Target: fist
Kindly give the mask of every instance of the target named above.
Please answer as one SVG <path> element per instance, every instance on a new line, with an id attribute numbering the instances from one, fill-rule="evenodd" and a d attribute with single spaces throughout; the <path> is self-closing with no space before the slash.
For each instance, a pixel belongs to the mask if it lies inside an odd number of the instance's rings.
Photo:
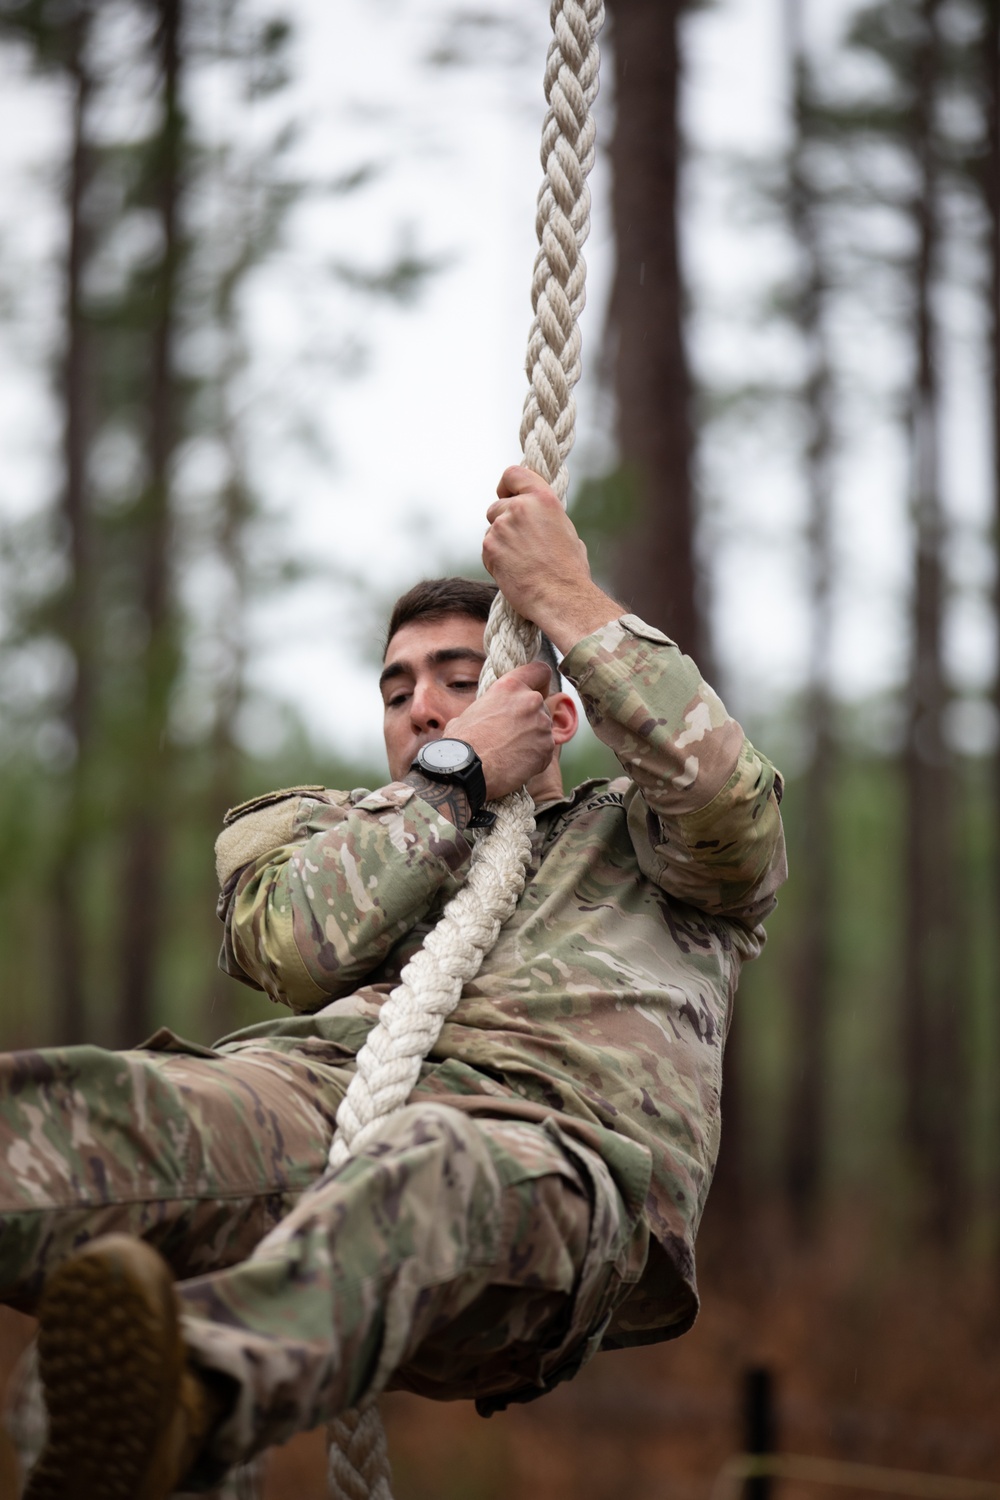
<path id="1" fill-rule="evenodd" d="M 498 680 L 479 698 L 444 727 L 446 736 L 462 739 L 472 746 L 482 761 L 489 800 L 497 799 L 523 786 L 550 764 L 556 751 L 551 717 L 546 708 L 545 699 L 551 690 L 551 675 L 547 666 L 536 661 L 513 669 Z"/>
<path id="2" fill-rule="evenodd" d="M 585 546 L 555 493 L 537 474 L 521 465 L 506 469 L 498 486 L 498 500 L 486 511 L 490 526 L 483 543 L 482 560 L 513 608 L 544 631 L 564 655 L 580 639 L 623 613 L 622 608 L 593 582 Z"/>
<path id="3" fill-rule="evenodd" d="M 517 466 L 506 469 L 498 487 L 498 500 L 486 511 L 490 526 L 483 543 L 482 561 L 512 605 L 522 616 L 547 629 L 542 617 L 558 607 L 560 600 L 592 584 L 587 552 L 563 506 L 549 486 L 531 470 Z"/>

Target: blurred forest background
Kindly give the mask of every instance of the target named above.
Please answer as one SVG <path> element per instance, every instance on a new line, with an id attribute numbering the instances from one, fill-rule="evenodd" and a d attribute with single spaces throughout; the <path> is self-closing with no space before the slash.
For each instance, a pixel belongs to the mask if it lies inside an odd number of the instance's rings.
<path id="1" fill-rule="evenodd" d="M 609 1357 L 541 1404 L 482 1424 L 464 1411 L 392 1402 L 400 1496 L 707 1496 L 716 1469 L 739 1443 L 738 1386 L 746 1365 L 768 1363 L 779 1374 L 781 1440 L 789 1449 L 1000 1480 L 1000 1017 L 1000 0 L 759 0 L 786 106 L 779 148 L 711 160 L 685 127 L 686 41 L 698 8 L 672 0 L 608 0 L 602 127 L 613 267 L 602 330 L 588 329 L 589 418 L 602 439 L 581 445 L 570 506 L 602 582 L 695 655 L 788 776 L 784 808 L 792 871 L 763 961 L 746 973 L 727 1056 L 724 1153 L 704 1230 L 703 1320 L 682 1344 Z M 251 672 L 255 609 L 277 624 L 317 571 L 254 467 L 255 444 L 316 450 L 315 412 L 298 406 L 293 382 L 261 408 L 246 396 L 256 359 L 252 291 L 286 244 L 303 204 L 345 205 L 368 192 L 384 163 L 310 177 L 295 164 L 293 18 L 245 0 L 0 0 L 0 77 L 33 94 L 56 142 L 42 186 L 57 253 L 37 257 L 22 203 L 0 202 L 0 341 L 8 380 L 47 383 L 52 439 L 26 488 L 5 458 L 0 502 L 0 1045 L 136 1044 L 163 1023 L 203 1043 L 266 1014 L 266 1002 L 218 975 L 212 845 L 226 807 L 275 784 L 378 785 L 383 771 L 264 693 Z M 786 558 L 806 601 L 795 688 L 752 696 L 741 679 L 741 631 L 726 601 L 766 590 L 768 553 Z M 385 318 L 452 273 L 415 237 L 381 260 L 366 252 L 325 266 L 330 288 Z M 518 68 L 540 83 L 543 54 L 494 46 L 545 0 L 457 8 L 426 69 Z M 884 619 L 896 680 L 866 696 L 850 680 L 886 642 L 850 639 L 856 548 L 885 549 L 896 602 Z M 726 306 L 710 306 L 685 222 L 692 173 L 714 183 L 738 229 Z M 322 1494 L 317 1438 L 274 1456 L 268 1494 Z M 369 577 L 319 575 L 373 619 L 387 593 L 375 567 Z M 878 444 L 891 453 L 882 487 L 853 498 L 859 463 Z M 570 757 L 569 779 L 606 769 L 593 742 Z M 31 1329 L 10 1314 L 0 1375 Z M 759 502 L 761 483 L 788 492 L 779 525 Z M 314 377 L 346 381 L 351 361 L 331 352 Z M 727 354 L 695 359 L 723 323 Z"/>

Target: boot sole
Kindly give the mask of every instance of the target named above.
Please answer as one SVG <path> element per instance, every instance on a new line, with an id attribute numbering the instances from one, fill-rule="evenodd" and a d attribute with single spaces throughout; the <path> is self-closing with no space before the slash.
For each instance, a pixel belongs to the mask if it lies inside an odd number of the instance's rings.
<path id="1" fill-rule="evenodd" d="M 23 1500 L 164 1500 L 174 1489 L 166 1447 L 179 1399 L 184 1356 L 170 1274 L 156 1252 L 140 1242 L 109 1237 L 67 1261 L 50 1276 L 40 1303 L 39 1363 L 50 1418 L 47 1444 L 27 1483 Z"/>

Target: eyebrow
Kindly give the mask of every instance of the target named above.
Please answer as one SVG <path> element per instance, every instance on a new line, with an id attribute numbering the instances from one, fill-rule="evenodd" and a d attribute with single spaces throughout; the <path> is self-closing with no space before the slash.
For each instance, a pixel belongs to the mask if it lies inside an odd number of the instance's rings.
<path id="1" fill-rule="evenodd" d="M 424 659 L 429 666 L 438 666 L 461 660 L 475 662 L 480 670 L 486 659 L 485 653 L 466 647 L 442 648 L 428 653 Z M 404 661 L 398 661 L 386 667 L 380 675 L 379 684 L 380 690 L 390 681 L 403 676 L 414 676 L 413 669 L 410 664 Z"/>

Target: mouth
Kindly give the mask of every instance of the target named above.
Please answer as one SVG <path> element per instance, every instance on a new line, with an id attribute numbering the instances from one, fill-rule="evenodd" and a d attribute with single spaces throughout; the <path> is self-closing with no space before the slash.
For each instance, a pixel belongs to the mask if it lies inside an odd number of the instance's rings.
<path id="1" fill-rule="evenodd" d="M 423 735 L 414 739 L 408 749 L 405 765 L 406 771 L 412 766 L 422 748 L 427 744 L 444 736 L 442 732 Z"/>

